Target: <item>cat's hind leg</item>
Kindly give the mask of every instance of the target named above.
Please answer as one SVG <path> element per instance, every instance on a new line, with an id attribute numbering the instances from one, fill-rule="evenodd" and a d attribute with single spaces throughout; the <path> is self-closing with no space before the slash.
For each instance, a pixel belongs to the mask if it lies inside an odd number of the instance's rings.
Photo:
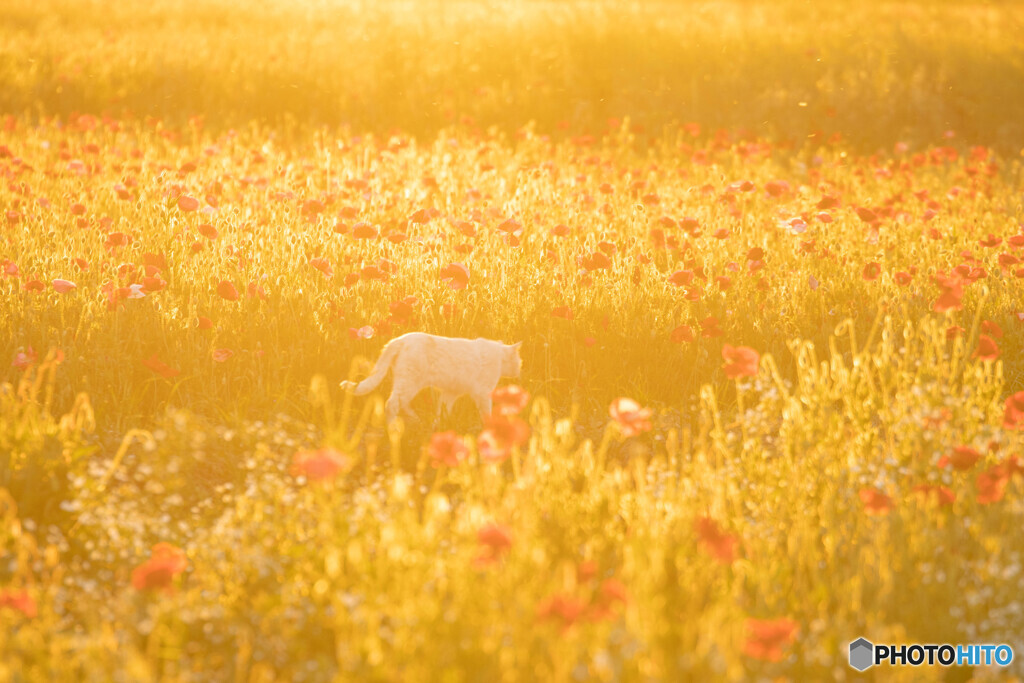
<path id="1" fill-rule="evenodd" d="M 436 410 L 433 415 L 433 427 L 436 431 L 443 424 L 445 419 L 451 419 L 454 413 L 454 407 L 459 395 L 446 392 L 440 391 L 437 397 L 437 405 Z"/>
<path id="2" fill-rule="evenodd" d="M 402 382 L 395 382 L 392 389 L 392 392 L 385 406 L 385 412 L 388 423 L 400 414 L 407 418 L 415 420 L 418 418 L 417 414 L 412 410 L 411 403 L 420 389 Z"/>
<path id="3" fill-rule="evenodd" d="M 400 401 L 396 393 L 393 391 L 389 397 L 385 404 L 385 414 L 386 422 L 389 424 L 394 421 L 401 409 Z"/>

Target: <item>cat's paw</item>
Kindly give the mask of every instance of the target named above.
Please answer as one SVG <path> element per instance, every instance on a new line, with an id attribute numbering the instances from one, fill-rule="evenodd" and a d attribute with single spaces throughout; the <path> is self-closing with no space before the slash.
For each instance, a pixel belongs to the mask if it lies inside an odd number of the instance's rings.
<path id="1" fill-rule="evenodd" d="M 342 390 L 347 391 L 356 389 L 357 384 L 356 382 L 346 380 L 339 383 Z"/>

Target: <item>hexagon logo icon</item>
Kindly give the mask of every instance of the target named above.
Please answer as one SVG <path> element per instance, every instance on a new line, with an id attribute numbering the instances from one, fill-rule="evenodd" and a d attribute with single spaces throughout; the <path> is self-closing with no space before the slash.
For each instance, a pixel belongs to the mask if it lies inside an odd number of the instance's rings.
<path id="1" fill-rule="evenodd" d="M 849 665 L 861 673 L 873 665 L 873 644 L 862 637 L 850 643 L 849 648 Z"/>

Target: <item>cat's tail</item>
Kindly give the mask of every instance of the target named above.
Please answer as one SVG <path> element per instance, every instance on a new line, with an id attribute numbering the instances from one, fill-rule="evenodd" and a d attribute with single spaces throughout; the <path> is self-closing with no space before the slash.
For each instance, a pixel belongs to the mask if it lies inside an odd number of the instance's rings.
<path id="1" fill-rule="evenodd" d="M 342 389 L 347 390 L 351 389 L 354 395 L 360 396 L 368 393 L 373 390 L 383 381 L 398 355 L 401 345 L 397 339 L 387 343 L 384 347 L 372 373 L 365 379 L 358 383 L 347 381 L 341 383 Z"/>

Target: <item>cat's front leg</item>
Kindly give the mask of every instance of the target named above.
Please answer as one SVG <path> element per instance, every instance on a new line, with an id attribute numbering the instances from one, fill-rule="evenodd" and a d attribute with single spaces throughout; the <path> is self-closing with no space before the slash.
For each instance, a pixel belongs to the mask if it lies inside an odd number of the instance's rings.
<path id="1" fill-rule="evenodd" d="M 442 392 L 439 398 L 440 405 L 439 410 L 439 415 L 443 417 L 446 416 L 450 417 L 454 411 L 454 406 L 460 395 L 446 392 Z"/>
<path id="2" fill-rule="evenodd" d="M 486 421 L 491 414 L 492 410 L 492 400 L 490 394 L 484 395 L 477 395 L 473 397 L 475 403 L 481 415 L 482 420 Z"/>

